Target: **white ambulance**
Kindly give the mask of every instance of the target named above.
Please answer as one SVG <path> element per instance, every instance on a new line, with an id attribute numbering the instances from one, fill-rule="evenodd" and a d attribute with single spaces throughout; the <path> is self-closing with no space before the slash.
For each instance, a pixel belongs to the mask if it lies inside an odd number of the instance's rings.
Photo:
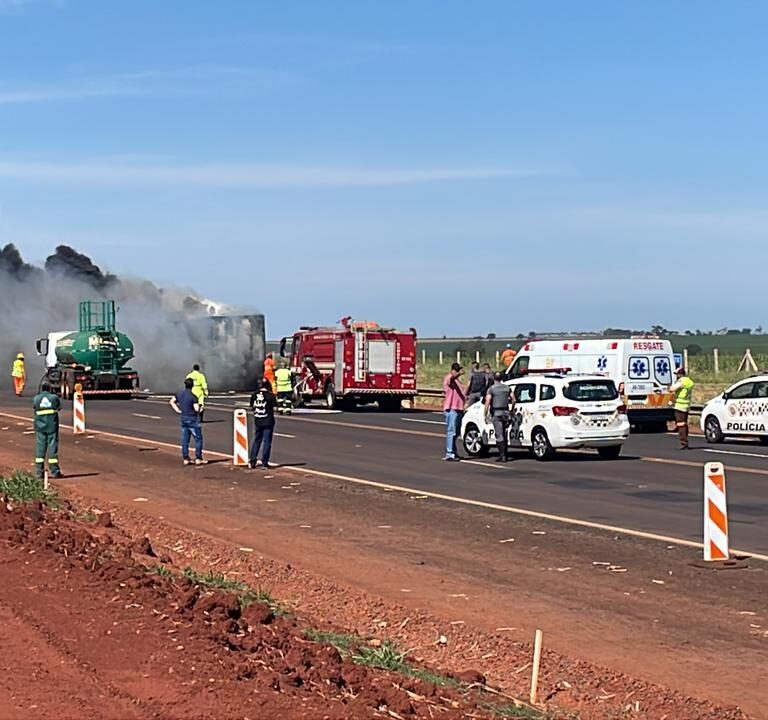
<path id="1" fill-rule="evenodd" d="M 574 373 L 602 375 L 613 380 L 626 405 L 630 422 L 647 430 L 660 432 L 667 431 L 667 422 L 674 419 L 674 394 L 669 390 L 674 381 L 674 355 L 670 341 L 655 337 L 634 337 L 627 339 L 550 340 L 530 341 L 522 347 L 505 375 L 506 379 L 521 377 L 531 371 L 554 370 L 568 370 Z"/>

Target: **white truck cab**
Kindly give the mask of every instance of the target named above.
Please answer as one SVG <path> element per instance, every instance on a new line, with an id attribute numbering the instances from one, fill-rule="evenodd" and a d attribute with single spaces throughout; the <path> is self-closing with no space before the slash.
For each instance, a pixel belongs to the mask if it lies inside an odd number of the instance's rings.
<path id="1" fill-rule="evenodd" d="M 556 373 L 532 373 L 526 376 L 504 382 L 511 387 L 514 405 L 508 436 L 508 449 L 528 448 L 537 460 L 549 460 L 558 449 L 596 449 L 601 458 L 617 459 L 631 429 L 624 404 L 613 381 L 603 376 Z M 480 401 L 468 407 L 462 418 L 461 438 L 465 452 L 472 457 L 485 456 L 496 443 L 493 426 L 486 414 L 484 403 Z"/>
<path id="2" fill-rule="evenodd" d="M 654 337 L 639 337 L 626 339 L 549 340 L 531 341 L 523 346 L 505 375 L 506 379 L 524 377 L 531 372 L 561 369 L 577 373 L 590 373 L 612 379 L 627 407 L 630 423 L 658 432 L 667 431 L 667 422 L 674 419 L 674 394 L 669 390 L 674 381 L 674 356 L 670 341 Z"/>
<path id="3" fill-rule="evenodd" d="M 36 346 L 37 354 L 45 358 L 46 370 L 57 367 L 56 347 L 59 340 L 68 335 L 76 333 L 76 330 L 70 330 L 68 331 L 57 331 L 49 333 L 47 337 L 36 340 Z"/>

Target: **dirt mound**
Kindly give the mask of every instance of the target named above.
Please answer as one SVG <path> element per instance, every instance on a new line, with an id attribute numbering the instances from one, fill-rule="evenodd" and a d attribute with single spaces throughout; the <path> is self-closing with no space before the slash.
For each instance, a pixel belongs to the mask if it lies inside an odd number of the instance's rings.
<path id="1" fill-rule="evenodd" d="M 0 595 L 0 608 L 8 608 L 19 621 L 32 626 L 45 644 L 98 679 L 97 687 L 72 688 L 69 699 L 50 700 L 45 716 L 73 712 L 65 703 L 81 695 L 78 711 L 88 711 L 89 717 L 143 717 L 358 718 L 373 717 L 442 718 L 491 717 L 487 707 L 498 699 L 461 683 L 483 683 L 481 674 L 471 671 L 449 677 L 425 668 L 411 668 L 405 673 L 376 669 L 352 660 L 372 649 L 353 645 L 342 649 L 310 639 L 311 622 L 282 612 L 280 607 L 249 595 L 241 584 L 231 582 L 231 589 L 210 587 L 218 578 L 183 571 L 156 560 L 149 539 L 129 537 L 110 522 L 83 523 L 72 518 L 66 509 L 52 512 L 39 502 L 17 507 L 2 501 L 0 505 L 0 542 L 2 546 L 4 582 Z M 15 677 L 11 694 L 0 701 L 22 713 L 21 697 L 36 697 L 35 678 Z M 105 694 L 113 700 L 112 710 L 105 709 Z"/>

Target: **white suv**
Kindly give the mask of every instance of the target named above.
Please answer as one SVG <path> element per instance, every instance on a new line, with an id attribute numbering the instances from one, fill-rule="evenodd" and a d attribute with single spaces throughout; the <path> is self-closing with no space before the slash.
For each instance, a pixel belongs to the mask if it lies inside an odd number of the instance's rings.
<path id="1" fill-rule="evenodd" d="M 595 448 L 602 459 L 617 459 L 630 431 L 627 409 L 620 397 L 613 381 L 603 376 L 591 375 L 532 374 L 505 382 L 511 387 L 515 403 L 508 439 L 508 448 L 528 447 L 537 460 L 551 459 L 557 449 Z M 472 457 L 485 456 L 496 443 L 493 426 L 486 417 L 483 401 L 471 405 L 463 415 L 461 430 L 461 437 L 465 452 Z"/>
<path id="2" fill-rule="evenodd" d="M 701 427 L 709 443 L 721 443 L 725 436 L 758 437 L 763 444 L 768 444 L 768 375 L 758 375 L 738 382 L 722 393 L 705 404 L 701 416 Z"/>

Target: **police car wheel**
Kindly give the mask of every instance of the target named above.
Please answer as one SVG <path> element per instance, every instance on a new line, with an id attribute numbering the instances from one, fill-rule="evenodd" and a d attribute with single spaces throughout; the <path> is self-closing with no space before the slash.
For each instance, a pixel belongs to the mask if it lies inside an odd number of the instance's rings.
<path id="1" fill-rule="evenodd" d="M 463 444 L 465 452 L 472 457 L 481 457 L 488 454 L 488 448 L 483 442 L 482 434 L 476 425 L 468 425 L 463 438 Z"/>
<path id="2" fill-rule="evenodd" d="M 544 429 L 539 427 L 534 429 L 531 438 L 531 450 L 535 458 L 540 461 L 544 461 L 548 460 L 554 455 L 555 451 L 550 442 L 547 434 Z"/>
<path id="3" fill-rule="evenodd" d="M 721 443 L 723 440 L 723 433 L 719 422 L 716 417 L 711 415 L 706 418 L 704 427 L 706 439 L 708 443 Z"/>

